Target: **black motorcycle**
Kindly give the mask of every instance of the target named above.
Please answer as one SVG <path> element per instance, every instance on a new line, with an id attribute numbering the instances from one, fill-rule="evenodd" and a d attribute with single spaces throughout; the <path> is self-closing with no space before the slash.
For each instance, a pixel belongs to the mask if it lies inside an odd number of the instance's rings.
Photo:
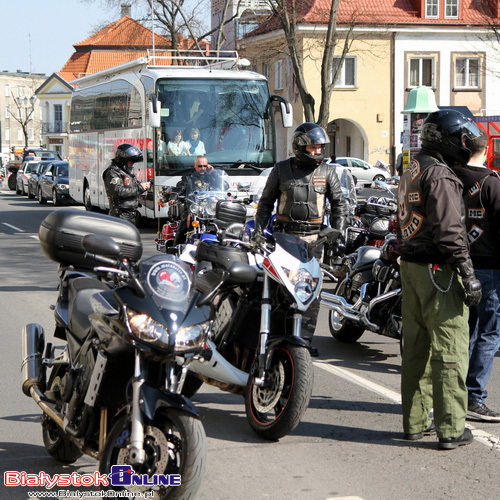
<path id="1" fill-rule="evenodd" d="M 369 330 L 378 334 L 401 340 L 402 334 L 401 302 L 402 298 L 400 272 L 398 258 L 400 254 L 400 246 L 396 238 L 388 238 L 381 249 L 373 246 L 362 246 L 355 252 L 345 257 L 336 273 L 340 278 L 334 293 L 322 292 L 320 298 L 321 304 L 329 308 L 329 326 L 331 334 L 337 340 L 347 343 L 354 343 L 361 337 L 365 330 Z"/>
<path id="2" fill-rule="evenodd" d="M 200 353 L 210 326 L 208 306 L 199 305 L 200 295 L 192 285 L 191 267 L 172 255 L 158 255 L 138 262 L 142 252 L 140 234 L 132 224 L 112 217 L 70 209 L 53 212 L 41 224 L 39 236 L 44 254 L 59 263 L 59 294 L 54 309 L 56 323 L 54 337 L 66 342 L 59 347 L 46 342 L 43 328 L 38 324 L 29 324 L 23 328 L 23 391 L 43 409 L 42 430 L 44 446 L 51 456 L 63 463 L 72 463 L 85 453 L 99 460 L 99 472 L 109 476 L 109 488 L 148 493 L 148 498 L 186 498 L 194 495 L 202 481 L 206 456 L 205 433 L 195 406 L 181 394 L 189 363 Z M 128 466 L 139 481 L 129 486 L 114 482 L 116 466 Z"/>

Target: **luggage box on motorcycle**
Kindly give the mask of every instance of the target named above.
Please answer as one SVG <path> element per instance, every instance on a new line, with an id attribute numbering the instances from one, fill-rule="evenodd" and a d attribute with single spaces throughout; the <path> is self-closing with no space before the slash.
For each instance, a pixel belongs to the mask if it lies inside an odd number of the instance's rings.
<path id="1" fill-rule="evenodd" d="M 212 243 L 205 241 L 200 241 L 196 248 L 195 258 L 196 262 L 207 261 L 220 266 L 225 269 L 228 269 L 232 262 L 241 262 L 248 263 L 248 259 L 246 251 L 236 247 L 228 246 L 224 246 L 217 243 Z"/>
<path id="2" fill-rule="evenodd" d="M 85 258 L 85 252 L 82 247 L 82 240 L 85 235 L 92 234 L 111 236 L 120 246 L 122 255 L 133 261 L 138 261 L 142 254 L 142 245 L 139 231 L 134 225 L 121 219 L 97 213 L 93 213 L 75 209 L 63 209 L 51 213 L 42 221 L 39 231 L 39 239 L 43 251 L 48 258 L 63 265 L 71 265 L 76 268 L 91 269 L 96 266 L 96 262 Z"/>

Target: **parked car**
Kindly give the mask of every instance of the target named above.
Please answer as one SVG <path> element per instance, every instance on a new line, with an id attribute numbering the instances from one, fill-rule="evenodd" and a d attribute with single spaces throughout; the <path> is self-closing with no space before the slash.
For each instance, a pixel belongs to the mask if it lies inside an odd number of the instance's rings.
<path id="1" fill-rule="evenodd" d="M 375 180 L 380 180 L 386 182 L 390 181 L 391 177 L 389 172 L 384 169 L 375 167 L 363 160 L 351 157 L 336 157 L 335 162 L 327 162 L 331 164 L 336 163 L 349 169 L 355 180 L 359 184 L 369 185 Z"/>
<path id="2" fill-rule="evenodd" d="M 68 169 L 69 165 L 67 161 L 52 161 L 47 167 L 44 173 L 40 176 L 38 188 L 38 200 L 40 204 L 45 204 L 48 199 L 52 199 L 54 205 L 58 206 L 65 202 L 69 203 L 73 201 L 69 194 L 69 186 Z"/>
<path id="3" fill-rule="evenodd" d="M 32 174 L 35 170 L 40 160 L 28 160 L 23 163 L 17 173 L 16 182 L 16 194 L 24 196 L 28 194 L 28 181 Z"/>
<path id="4" fill-rule="evenodd" d="M 47 169 L 48 165 L 52 163 L 52 160 L 41 160 L 38 164 L 34 172 L 33 172 L 28 180 L 28 198 L 32 199 L 37 197 L 38 193 L 38 186 L 39 180 L 41 176 Z"/>

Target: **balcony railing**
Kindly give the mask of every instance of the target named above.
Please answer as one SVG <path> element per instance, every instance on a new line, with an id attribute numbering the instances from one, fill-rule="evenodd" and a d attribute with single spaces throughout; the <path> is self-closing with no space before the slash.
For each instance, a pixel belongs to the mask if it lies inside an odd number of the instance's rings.
<path id="1" fill-rule="evenodd" d="M 43 123 L 42 126 L 42 132 L 43 134 L 52 133 L 67 133 L 68 131 L 68 123 L 66 122 L 55 122 L 51 123 Z"/>

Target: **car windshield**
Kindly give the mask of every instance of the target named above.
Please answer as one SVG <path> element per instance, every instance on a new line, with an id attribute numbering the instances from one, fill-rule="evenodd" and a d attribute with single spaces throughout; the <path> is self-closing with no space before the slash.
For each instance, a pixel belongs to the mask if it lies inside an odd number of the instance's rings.
<path id="1" fill-rule="evenodd" d="M 38 163 L 33 163 L 35 164 L 27 164 L 25 168 L 25 173 L 32 173 L 36 170 L 37 164 Z"/>

